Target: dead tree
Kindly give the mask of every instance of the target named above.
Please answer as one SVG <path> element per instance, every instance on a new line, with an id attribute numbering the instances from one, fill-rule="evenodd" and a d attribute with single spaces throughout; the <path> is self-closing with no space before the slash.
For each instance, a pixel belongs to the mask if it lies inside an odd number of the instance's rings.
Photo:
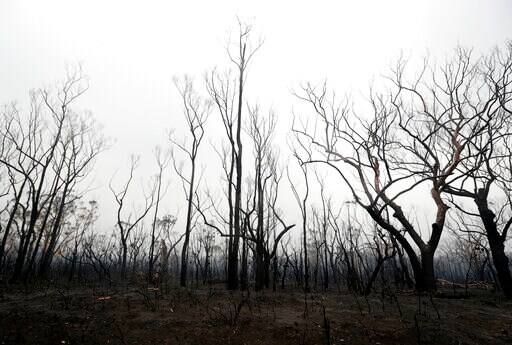
<path id="1" fill-rule="evenodd" d="M 193 223 L 194 204 L 193 199 L 196 192 L 196 161 L 199 150 L 205 131 L 205 125 L 211 111 L 212 103 L 201 98 L 194 89 L 192 80 L 186 75 L 181 82 L 177 77 L 173 80 L 182 97 L 184 111 L 183 111 L 191 139 L 190 144 L 187 144 L 186 140 L 182 143 L 171 137 L 171 142 L 188 156 L 190 167 L 190 171 L 189 176 L 185 176 L 181 170 L 175 165 L 175 169 L 182 181 L 187 200 L 187 215 L 185 229 L 185 234 L 181 256 L 181 262 L 180 285 L 185 288 L 186 284 L 188 264 L 188 249 Z M 176 159 L 172 160 L 175 164 Z"/>
<path id="2" fill-rule="evenodd" d="M 269 170 L 270 166 L 265 161 L 270 153 L 273 133 L 275 126 L 275 119 L 272 112 L 267 120 L 259 114 L 259 106 L 249 109 L 249 120 L 248 131 L 253 143 L 255 168 L 254 181 L 253 208 L 256 214 L 256 226 L 253 231 L 252 221 L 248 219 L 246 227 L 248 231 L 246 236 L 251 236 L 255 246 L 254 250 L 256 271 L 255 280 L 255 291 L 261 290 L 265 285 L 265 273 L 266 269 L 265 260 L 265 244 L 266 240 L 265 227 L 265 191 L 267 182 L 272 173 Z"/>
<path id="3" fill-rule="evenodd" d="M 329 243 L 332 243 L 333 241 L 329 239 L 328 233 L 330 228 L 329 225 L 329 209 L 332 208 L 332 198 L 325 195 L 325 184 L 324 177 L 320 175 L 318 171 L 314 170 L 315 174 L 318 183 L 320 187 L 320 195 L 322 207 L 321 210 L 321 215 L 317 215 L 317 228 L 321 237 L 321 247 L 323 247 L 323 286 L 324 290 L 327 290 L 329 286 L 329 263 L 328 261 L 330 256 L 329 249 Z"/>
<path id="4" fill-rule="evenodd" d="M 505 247 L 509 229 L 512 225 L 512 148 L 512 44 L 510 41 L 503 50 L 496 48 L 487 56 L 483 57 L 480 61 L 475 81 L 480 88 L 469 94 L 463 94 L 468 99 L 460 105 L 462 111 L 472 114 L 477 121 L 486 125 L 470 142 L 467 150 L 462 157 L 463 162 L 458 167 L 458 175 L 453 183 L 444 187 L 444 191 L 454 196 L 471 199 L 476 207 L 476 211 L 466 208 L 457 200 L 453 200 L 453 204 L 468 217 L 476 217 L 480 219 L 484 228 L 501 288 L 508 298 L 512 298 L 512 277 L 509 265 L 509 259 L 506 254 Z M 497 190 L 497 194 L 502 201 L 499 206 L 491 202 L 493 188 Z"/>
<path id="5" fill-rule="evenodd" d="M 372 218 L 377 224 L 394 236 L 407 253 L 413 270 L 418 291 L 436 291 L 434 255 L 442 235 L 447 212 L 449 208 L 443 195 L 446 187 L 454 180 L 464 152 L 477 134 L 486 127 L 475 115 L 485 108 L 485 104 L 468 104 L 471 99 L 469 93 L 479 89 L 481 85 L 475 83 L 478 65 L 466 50 L 458 49 L 453 58 L 437 69 L 426 60 L 418 75 L 409 79 L 405 71 L 406 61 L 400 59 L 388 79 L 392 83 L 388 94 L 377 94 L 372 90 L 369 97 L 368 116 L 364 116 L 352 107 L 349 98 L 339 101 L 334 93 L 330 97 L 325 84 L 319 88 L 306 84 L 297 96 L 311 106 L 313 115 L 321 126 L 312 126 L 304 121 L 293 129 L 304 147 L 314 147 L 321 156 L 306 161 L 323 163 L 335 170 L 345 183 L 356 201 Z M 412 191 L 423 190 L 418 186 L 430 183 L 430 190 L 422 193 L 432 201 L 436 211 L 426 242 L 421 236 L 420 232 L 400 203 L 400 197 Z M 414 246 L 421 252 L 418 257 Z M 401 231 L 405 229 L 407 238 Z"/>
<path id="6" fill-rule="evenodd" d="M 23 117 L 14 104 L 4 110 L 1 132 L 0 162 L 5 166 L 10 179 L 13 201 L 0 246 L 0 256 L 4 257 L 6 242 L 11 233 L 12 227 L 19 218 L 19 238 L 14 269 L 10 279 L 10 283 L 17 283 L 22 275 L 24 282 L 28 280 L 36 267 L 37 257 L 40 257 L 40 274 L 43 275 L 51 261 L 57 244 L 66 206 L 73 201 L 71 195 L 77 196 L 81 193 L 74 188 L 86 176 L 93 164 L 95 156 L 105 148 L 105 142 L 90 115 L 82 116 L 70 109 L 76 101 L 88 88 L 82 69 L 79 65 L 77 69 L 69 69 L 65 80 L 51 88 L 31 92 L 30 113 Z"/>
<path id="7" fill-rule="evenodd" d="M 132 155 L 130 159 L 129 172 L 129 176 L 126 182 L 119 192 L 115 190 L 112 184 L 113 176 L 109 184 L 109 187 L 117 203 L 117 219 L 116 226 L 119 232 L 120 238 L 121 260 L 121 278 L 126 280 L 127 274 L 126 270 L 127 264 L 128 246 L 131 232 L 142 222 L 154 204 L 154 193 L 149 193 L 151 194 L 144 197 L 144 206 L 137 216 L 132 213 L 131 212 L 125 220 L 124 217 L 126 198 L 128 191 L 133 180 L 134 171 L 138 165 L 139 159 L 138 157 Z"/>
<path id="8" fill-rule="evenodd" d="M 276 291 L 276 285 L 278 265 L 278 248 L 285 235 L 293 228 L 295 227 L 295 224 L 287 224 L 284 220 L 281 214 L 282 212 L 277 206 L 277 200 L 279 193 L 279 189 L 283 173 L 283 168 L 279 169 L 276 162 L 277 158 L 275 152 L 270 165 L 272 173 L 272 180 L 268 194 L 267 202 L 268 204 L 268 217 L 272 219 L 272 233 L 273 241 L 271 244 L 270 240 L 271 236 L 268 236 L 267 242 L 265 246 L 266 250 L 265 255 L 266 261 L 265 282 L 265 286 L 269 288 L 269 281 L 270 265 L 273 261 L 274 282 L 273 285 L 273 290 Z"/>
<path id="9" fill-rule="evenodd" d="M 86 234 L 90 232 L 98 217 L 98 202 L 91 200 L 93 201 L 89 201 L 89 207 L 85 206 L 81 203 L 77 206 L 73 213 L 74 215 L 74 220 L 71 227 L 72 235 L 71 239 L 70 239 L 67 252 L 63 253 L 62 255 L 66 260 L 70 262 L 70 267 L 68 277 L 69 282 L 73 281 L 77 267 L 79 264 L 79 258 L 83 252 L 83 245 Z"/>
<path id="10" fill-rule="evenodd" d="M 51 226 L 49 230 L 46 234 L 40 260 L 38 273 L 39 277 L 44 277 L 52 262 L 58 243 L 61 233 L 62 226 L 66 217 L 66 209 L 83 196 L 77 190 L 77 185 L 85 179 L 89 174 L 93 166 L 95 159 L 106 147 L 106 140 L 102 137 L 98 126 L 89 114 L 83 116 L 79 116 L 75 114 L 70 114 L 65 123 L 62 139 L 58 146 L 59 153 L 62 157 L 62 164 L 58 164 L 54 165 L 54 171 L 59 173 L 58 175 L 62 186 L 55 204 L 55 212 L 51 220 Z M 29 268 L 34 264 L 35 257 L 33 255 Z"/>
<path id="11" fill-rule="evenodd" d="M 297 149 L 293 149 L 294 155 L 297 160 L 298 164 L 300 168 L 304 179 L 305 185 L 305 190 L 304 195 L 301 199 L 301 197 L 294 182 L 293 182 L 288 169 L 287 170 L 287 176 L 294 196 L 301 212 L 302 220 L 302 231 L 303 261 L 304 269 L 303 273 L 304 279 L 304 285 L 303 287 L 305 292 L 310 292 L 310 277 L 307 239 L 308 227 L 307 206 L 307 202 L 309 194 L 309 188 L 308 171 L 307 166 L 303 160 L 300 157 Z"/>
<path id="12" fill-rule="evenodd" d="M 239 246 L 241 233 L 243 168 L 243 157 L 242 128 L 244 108 L 244 94 L 249 64 L 254 54 L 261 46 L 262 42 L 260 40 L 254 47 L 251 43 L 250 34 L 253 28 L 249 25 L 239 23 L 239 31 L 234 49 L 228 46 L 227 51 L 229 58 L 235 66 L 237 74 L 232 77 L 230 73 L 223 76 L 215 70 L 205 77 L 208 91 L 220 114 L 229 143 L 230 153 L 226 156 L 229 160 L 227 172 L 228 185 L 227 189 L 229 214 L 228 263 L 228 271 L 227 286 L 229 290 L 237 289 L 239 285 Z"/>
<path id="13" fill-rule="evenodd" d="M 156 193 L 155 204 L 152 224 L 151 225 L 151 229 L 149 253 L 148 264 L 148 277 L 153 277 L 153 268 L 158 256 L 154 254 L 154 250 L 159 239 L 159 234 L 157 233 L 158 227 L 158 215 L 160 203 L 163 196 L 165 195 L 166 189 L 162 190 L 162 183 L 163 173 L 167 166 L 169 162 L 170 156 L 169 152 L 162 153 L 160 147 L 156 147 L 154 154 L 158 167 L 158 172 L 155 179 L 155 187 L 154 189 Z"/>
<path id="14" fill-rule="evenodd" d="M 162 275 L 165 276 L 169 271 L 169 265 L 170 257 L 184 237 L 184 233 L 178 236 L 177 233 L 172 231 L 176 223 L 177 219 L 175 216 L 169 214 L 159 218 L 158 218 L 156 222 L 162 237 L 160 248 L 160 253 L 158 254 L 162 269 Z"/>
<path id="15" fill-rule="evenodd" d="M 252 201 L 248 200 L 247 205 L 252 204 L 252 207 L 247 206 L 245 226 L 244 241 L 252 249 L 255 265 L 255 291 L 270 287 L 270 274 L 272 263 L 274 261 L 274 272 L 276 269 L 277 251 L 280 240 L 294 225 L 286 225 L 277 206 L 277 200 L 279 192 L 279 187 L 282 176 L 282 170 L 278 166 L 278 156 L 276 150 L 272 146 L 273 133 L 275 126 L 275 118 L 272 112 L 268 118 L 263 118 L 259 113 L 259 109 L 256 107 L 249 110 L 250 118 L 248 132 L 253 142 L 255 171 L 252 183 L 254 188 L 247 188 L 252 191 Z M 247 194 L 248 199 L 251 199 L 251 195 Z"/>

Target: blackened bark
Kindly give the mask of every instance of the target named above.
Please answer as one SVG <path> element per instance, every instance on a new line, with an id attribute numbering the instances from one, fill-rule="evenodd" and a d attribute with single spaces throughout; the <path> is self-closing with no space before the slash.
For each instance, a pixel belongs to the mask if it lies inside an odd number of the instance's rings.
<path id="1" fill-rule="evenodd" d="M 485 228 L 487 237 L 492 255 L 493 261 L 501 288 L 507 298 L 512 298 L 512 277 L 509 266 L 509 260 L 505 252 L 504 238 L 500 234 L 497 229 L 496 218 L 495 214 L 488 208 L 487 198 L 479 198 L 475 198 L 475 202 L 478 208 L 481 219 Z"/>

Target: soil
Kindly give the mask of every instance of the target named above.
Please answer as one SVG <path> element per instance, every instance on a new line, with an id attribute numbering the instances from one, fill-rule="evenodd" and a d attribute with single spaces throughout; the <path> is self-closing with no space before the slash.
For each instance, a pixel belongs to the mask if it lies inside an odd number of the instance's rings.
<path id="1" fill-rule="evenodd" d="M 142 284 L 119 287 L 89 286 L 69 287 L 62 285 L 50 284 L 45 287 L 15 287 L 4 287 L 0 294 L 0 344 L 237 344 L 512 344 L 512 302 L 486 291 L 472 291 L 468 299 L 419 296 L 409 292 L 371 295 L 367 298 L 348 293 L 333 292 L 304 294 L 299 291 L 231 292 L 218 288 L 203 288 L 191 290 L 169 287 L 155 288 Z"/>

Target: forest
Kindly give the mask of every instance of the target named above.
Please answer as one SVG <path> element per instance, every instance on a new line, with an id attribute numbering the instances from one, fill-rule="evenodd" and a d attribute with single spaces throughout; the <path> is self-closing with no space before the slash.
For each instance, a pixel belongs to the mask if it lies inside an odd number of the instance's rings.
<path id="1" fill-rule="evenodd" d="M 291 117 L 284 117 L 258 103 L 248 102 L 253 67 L 266 44 L 248 23 L 239 21 L 225 49 L 226 69 L 215 68 L 196 78 L 186 75 L 172 78 L 181 109 L 182 127 L 164 130 L 168 142 L 152 150 L 152 178 L 141 179 L 141 156 L 118 157 L 118 171 L 108 178 L 107 197 L 114 204 L 115 224 L 101 225 L 102 203 L 90 197 L 95 175 L 102 172 L 96 160 L 116 144 L 103 131 L 99 118 L 78 106 L 90 87 L 85 66 L 69 64 L 61 81 L 31 91 L 25 105 L 6 100 L 0 112 L 0 341 L 4 344 L 333 344 L 345 343 L 392 344 L 434 344 L 509 343 L 512 339 L 512 287 L 510 237 L 512 222 L 512 41 L 480 54 L 460 44 L 447 52 L 444 60 L 425 55 L 418 64 L 402 54 L 358 97 L 324 83 L 304 82 L 290 90 L 297 105 Z M 167 202 L 184 204 L 180 213 L 168 213 Z"/>

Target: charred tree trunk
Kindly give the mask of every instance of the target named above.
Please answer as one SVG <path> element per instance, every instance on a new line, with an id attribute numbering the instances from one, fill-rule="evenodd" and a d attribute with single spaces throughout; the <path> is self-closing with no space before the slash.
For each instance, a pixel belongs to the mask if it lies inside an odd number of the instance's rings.
<path id="1" fill-rule="evenodd" d="M 5 227 L 4 232 L 0 246 L 0 271 L 3 267 L 3 261 L 7 240 L 9 237 L 10 230 L 14 221 L 17 209 L 20 204 L 21 197 L 22 197 L 25 185 L 26 185 L 27 179 L 25 179 L 22 184 L 15 198 L 15 202 L 9 216 L 9 218 Z"/>
<path id="2" fill-rule="evenodd" d="M 421 293 L 422 292 L 436 292 L 437 288 L 435 273 L 434 268 L 434 251 L 427 247 L 421 249 L 421 265 L 420 270 L 416 269 L 414 273 L 416 281 L 416 290 Z"/>
<path id="3" fill-rule="evenodd" d="M 259 291 L 263 289 L 265 285 L 265 270 L 264 249 L 263 244 L 259 240 L 257 244 L 256 242 L 255 262 L 256 266 L 255 283 L 255 291 Z"/>
<path id="4" fill-rule="evenodd" d="M 126 279 L 127 275 L 126 273 L 127 261 L 127 256 L 128 248 L 126 240 L 124 241 L 122 241 L 122 249 L 121 268 L 121 277 L 122 279 Z"/>
<path id="5" fill-rule="evenodd" d="M 245 235 L 242 241 L 242 260 L 241 265 L 240 284 L 240 288 L 243 292 L 244 291 L 248 289 L 248 250 L 247 246 L 248 246 L 246 238 L 245 239 Z"/>
<path id="6" fill-rule="evenodd" d="M 475 202 L 478 207 L 479 213 L 486 231 L 487 240 L 488 239 L 493 261 L 501 288 L 507 298 L 512 298 L 512 277 L 509 266 L 509 260 L 505 252 L 505 244 L 504 246 L 505 237 L 499 234 L 495 219 L 495 214 L 488 207 L 486 198 L 481 199 L 476 197 Z"/>
<path id="7" fill-rule="evenodd" d="M 239 243 L 241 231 L 240 226 L 241 201 L 242 193 L 242 179 L 243 167 L 242 163 L 243 147 L 241 139 L 242 123 L 243 92 L 244 86 L 245 51 L 246 47 L 244 43 L 243 47 L 240 47 L 241 51 L 239 68 L 240 70 L 238 85 L 238 109 L 236 130 L 236 144 L 237 150 L 235 160 L 236 181 L 235 192 L 234 214 L 233 216 L 234 234 L 231 250 L 229 254 L 228 267 L 228 277 L 227 286 L 228 290 L 233 290 L 238 289 L 239 285 L 239 266 L 239 259 L 238 255 L 239 247 Z"/>
<path id="8" fill-rule="evenodd" d="M 35 231 L 35 225 L 37 220 L 39 216 L 39 212 L 37 207 L 31 211 L 29 226 L 25 235 L 21 237 L 20 242 L 19 248 L 15 264 L 14 270 L 9 281 L 10 284 L 14 284 L 17 283 L 22 273 L 29 247 L 31 238 Z"/>
<path id="9" fill-rule="evenodd" d="M 187 220 L 184 241 L 182 249 L 181 258 L 180 284 L 181 287 L 186 287 L 187 274 L 188 262 L 188 248 L 190 239 L 190 235 L 192 227 L 192 219 L 193 197 L 194 193 L 195 171 L 195 159 L 191 160 L 192 167 L 188 196 Z"/>

